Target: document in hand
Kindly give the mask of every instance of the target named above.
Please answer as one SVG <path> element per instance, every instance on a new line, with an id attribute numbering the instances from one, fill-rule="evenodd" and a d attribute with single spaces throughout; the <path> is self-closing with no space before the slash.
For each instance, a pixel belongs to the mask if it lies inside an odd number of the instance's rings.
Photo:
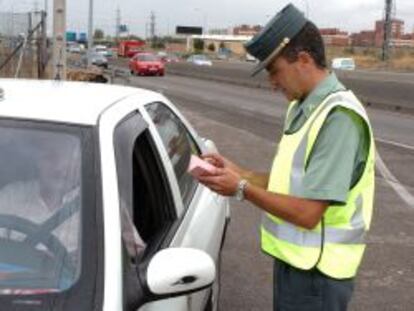
<path id="1" fill-rule="evenodd" d="M 188 171 L 193 177 L 198 178 L 199 176 L 213 173 L 216 168 L 216 167 L 209 163 L 194 155 L 192 155 L 190 161 L 188 169 Z"/>

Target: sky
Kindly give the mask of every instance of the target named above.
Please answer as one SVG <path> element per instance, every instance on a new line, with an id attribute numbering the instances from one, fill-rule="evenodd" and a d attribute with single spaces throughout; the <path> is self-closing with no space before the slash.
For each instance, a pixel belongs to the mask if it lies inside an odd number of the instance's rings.
<path id="1" fill-rule="evenodd" d="M 116 22 L 117 11 L 119 7 L 121 18 L 121 23 L 128 26 L 130 33 L 145 37 L 150 19 L 151 10 L 156 14 L 156 35 L 174 35 L 176 25 L 189 26 L 200 26 L 208 29 L 225 28 L 242 24 L 264 24 L 287 4 L 291 2 L 301 10 L 320 28 L 338 28 L 350 32 L 356 32 L 362 30 L 370 30 L 374 28 L 375 21 L 383 17 L 385 0 L 293 0 L 289 1 L 259 0 L 250 1 L 244 0 L 94 0 L 94 28 L 102 29 L 106 34 L 114 35 Z M 67 6 L 67 29 L 75 31 L 87 31 L 89 0 L 66 0 Z M 44 8 L 47 2 L 50 17 L 53 5 L 53 0 L 0 0 L 0 11 L 24 12 L 36 8 Z M 405 32 L 414 32 L 414 0 L 396 0 L 396 17 L 405 21 Z M 48 23 L 51 27 L 51 18 Z"/>

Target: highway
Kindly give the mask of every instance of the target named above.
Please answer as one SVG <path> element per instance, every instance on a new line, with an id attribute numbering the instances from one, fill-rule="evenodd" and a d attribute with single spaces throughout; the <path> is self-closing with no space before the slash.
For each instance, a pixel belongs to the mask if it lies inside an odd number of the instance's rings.
<path id="1" fill-rule="evenodd" d="M 414 198 L 414 178 L 413 174 L 414 150 L 414 114 L 404 113 L 368 107 L 368 113 L 373 123 L 380 160 L 377 169 L 375 209 L 371 232 L 368 237 L 368 248 L 357 279 L 357 284 L 350 311 L 411 310 L 414 294 Z M 173 68 L 166 77 L 131 77 L 129 85 L 147 88 L 162 92 L 179 107 L 201 135 L 213 139 L 222 153 L 242 165 L 261 171 L 269 170 L 280 135 L 287 103 L 283 97 L 267 88 L 255 88 L 221 82 L 217 82 L 213 79 L 198 78 L 171 74 Z M 272 310 L 272 260 L 260 251 L 258 228 L 260 220 L 260 212 L 248 203 L 232 200 L 232 219 L 223 252 L 221 283 L 222 289 L 220 300 L 221 310 Z M 351 78 L 369 81 L 370 86 L 376 81 L 380 86 L 390 80 L 404 88 L 413 83 L 413 76 L 408 74 L 406 79 L 400 74 L 353 72 Z M 218 78 L 228 75 L 227 66 L 240 66 L 232 64 L 222 64 L 217 72 Z M 248 77 L 238 73 L 233 79 L 243 79 Z M 405 96 L 397 99 L 407 104 Z M 198 69 L 193 69 L 194 74 L 198 75 Z"/>

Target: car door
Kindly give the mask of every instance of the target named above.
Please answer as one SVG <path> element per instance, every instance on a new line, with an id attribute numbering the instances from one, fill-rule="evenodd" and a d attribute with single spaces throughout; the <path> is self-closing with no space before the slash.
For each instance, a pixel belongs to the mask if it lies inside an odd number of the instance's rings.
<path id="1" fill-rule="evenodd" d="M 138 278 L 137 269 L 138 265 L 149 260 L 157 251 L 170 245 L 177 226 L 177 213 L 169 180 L 162 159 L 155 146 L 155 142 L 145 122 L 137 113 L 133 112 L 122 120 L 116 127 L 114 133 L 114 145 L 116 164 L 121 225 L 122 252 L 123 262 L 123 310 L 136 310 L 142 305 L 145 298 L 145 291 L 142 287 Z M 170 310 L 181 310 L 180 307 L 174 306 Z"/>
<path id="2" fill-rule="evenodd" d="M 218 267 L 219 263 L 219 255 L 225 231 L 228 208 L 228 200 L 213 193 L 209 189 L 198 183 L 187 171 L 191 155 L 201 155 L 204 147 L 198 136 L 181 114 L 170 104 L 166 102 L 155 102 L 146 105 L 143 114 L 147 113 L 147 120 L 154 137 L 158 136 L 162 144 L 157 144 L 160 152 L 168 158 L 173 169 L 175 179 L 179 189 L 182 207 L 177 216 L 179 218 L 180 224 L 172 241 L 173 246 L 191 247 L 203 250 L 212 256 Z M 189 310 L 203 310 L 207 301 L 211 296 L 211 288 L 188 297 L 187 306 Z M 216 295 L 218 288 L 216 288 L 214 295 Z"/>

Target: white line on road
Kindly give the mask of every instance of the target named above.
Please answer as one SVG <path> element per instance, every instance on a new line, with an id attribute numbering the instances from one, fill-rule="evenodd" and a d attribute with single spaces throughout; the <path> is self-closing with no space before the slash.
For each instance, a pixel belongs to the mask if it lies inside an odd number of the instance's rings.
<path id="1" fill-rule="evenodd" d="M 385 144 L 393 145 L 394 146 L 403 148 L 414 151 L 414 146 L 412 146 L 405 144 L 397 142 L 384 139 L 380 138 L 376 138 L 375 140 Z"/>
<path id="2" fill-rule="evenodd" d="M 408 191 L 400 182 L 390 171 L 386 166 L 379 154 L 380 153 L 377 153 L 376 158 L 376 165 L 381 174 L 389 185 L 392 187 L 401 198 L 409 207 L 414 208 L 414 196 L 409 193 Z"/>

